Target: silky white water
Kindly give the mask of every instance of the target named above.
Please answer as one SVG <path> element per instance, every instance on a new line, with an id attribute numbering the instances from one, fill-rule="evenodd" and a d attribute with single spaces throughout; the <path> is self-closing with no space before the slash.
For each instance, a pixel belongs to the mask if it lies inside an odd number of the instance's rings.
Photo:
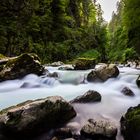
<path id="1" fill-rule="evenodd" d="M 2 109 L 10 106 L 15 105 L 24 101 L 29 100 L 48 97 L 49 96 L 53 96 L 58 95 L 64 97 L 68 101 L 78 96 L 83 94 L 89 90 L 96 90 L 101 94 L 102 98 L 101 102 L 97 103 L 87 104 L 72 104 L 77 112 L 77 117 L 66 125 L 74 129 L 78 132 L 85 122 L 90 118 L 103 118 L 108 119 L 116 123 L 119 129 L 119 121 L 121 117 L 127 110 L 130 106 L 134 106 L 140 104 L 140 90 L 136 84 L 136 80 L 139 74 L 140 74 L 140 70 L 132 68 L 119 68 L 121 74 L 116 78 L 112 78 L 103 83 L 88 83 L 85 79 L 86 75 L 92 70 L 82 71 L 61 71 L 57 69 L 59 68 L 48 67 L 49 72 L 58 72 L 59 79 L 49 78 L 45 76 L 39 77 L 32 74 L 28 75 L 22 79 L 13 80 L 7 81 L 0 83 L 0 109 Z M 135 96 L 133 97 L 126 96 L 121 93 L 121 91 L 124 87 L 128 87 L 134 92 Z M 117 140 L 122 140 L 122 138 L 118 132 Z"/>

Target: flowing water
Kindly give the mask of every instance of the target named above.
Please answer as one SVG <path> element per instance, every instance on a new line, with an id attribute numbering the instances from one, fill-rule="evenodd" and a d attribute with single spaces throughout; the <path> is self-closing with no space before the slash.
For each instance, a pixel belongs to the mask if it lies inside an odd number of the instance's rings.
<path id="1" fill-rule="evenodd" d="M 132 68 L 119 68 L 121 74 L 116 78 L 112 78 L 103 83 L 88 83 L 85 79 L 86 75 L 92 70 L 82 71 L 62 71 L 58 70 L 58 67 L 46 67 L 51 73 L 58 72 L 59 78 L 55 79 L 56 78 L 49 78 L 46 76 L 39 77 L 32 74 L 28 75 L 22 79 L 11 80 L 0 83 L 0 109 L 2 109 L 10 106 L 15 105 L 24 101 L 29 100 L 48 97 L 49 96 L 53 96 L 58 95 L 64 98 L 69 101 L 78 96 L 83 94 L 89 90 L 95 90 L 100 93 L 102 97 L 102 101 L 98 103 L 82 104 L 72 104 L 77 112 L 77 116 L 73 120 L 66 125 L 72 128 L 75 132 L 79 133 L 80 129 L 86 121 L 90 118 L 104 118 L 113 121 L 119 129 L 119 122 L 121 117 L 127 110 L 130 106 L 134 106 L 140 104 L 140 91 L 136 84 L 136 80 L 139 74 L 140 74 L 140 70 Z M 134 92 L 135 96 L 133 97 L 129 97 L 122 94 L 121 91 L 126 86 L 130 88 Z M 123 139 L 118 131 L 117 140 L 123 140 Z"/>

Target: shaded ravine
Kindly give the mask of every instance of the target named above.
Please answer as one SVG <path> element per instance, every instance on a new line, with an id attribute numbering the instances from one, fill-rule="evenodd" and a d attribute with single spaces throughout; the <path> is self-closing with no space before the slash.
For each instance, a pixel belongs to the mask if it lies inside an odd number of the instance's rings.
<path id="1" fill-rule="evenodd" d="M 86 75 L 90 72 L 90 70 L 84 71 L 61 71 L 57 68 L 51 67 L 46 68 L 51 72 L 58 72 L 59 77 L 57 79 L 45 77 L 39 77 L 35 75 L 28 75 L 22 79 L 16 80 L 7 81 L 0 83 L 0 109 L 2 109 L 21 102 L 28 100 L 42 98 L 49 96 L 59 95 L 63 97 L 69 101 L 78 96 L 83 94 L 89 90 L 95 90 L 99 92 L 102 96 L 102 101 L 98 103 L 86 104 L 72 104 L 77 112 L 77 117 L 67 124 L 67 127 L 71 127 L 78 134 L 80 129 L 89 118 L 103 118 L 108 119 L 114 122 L 119 127 L 119 122 L 120 118 L 127 110 L 130 106 L 134 106 L 140 104 L 140 91 L 136 84 L 136 80 L 140 71 L 132 68 L 120 68 L 120 75 L 116 78 L 112 78 L 103 83 L 88 83 L 85 79 Z M 135 95 L 134 97 L 129 97 L 122 94 L 121 91 L 125 86 L 129 87 L 133 91 Z M 121 140 L 123 139 L 118 132 L 117 140 Z"/>

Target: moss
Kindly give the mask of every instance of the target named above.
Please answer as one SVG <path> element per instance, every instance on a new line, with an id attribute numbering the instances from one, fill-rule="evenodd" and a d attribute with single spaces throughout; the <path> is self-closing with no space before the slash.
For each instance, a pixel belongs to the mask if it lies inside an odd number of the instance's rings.
<path id="1" fill-rule="evenodd" d="M 129 126 L 129 129 L 136 130 L 134 131 L 139 131 L 140 133 L 140 106 L 133 108 L 131 108 L 129 109 L 125 116 L 126 119 Z"/>
<path id="2" fill-rule="evenodd" d="M 75 69 L 76 69 L 79 70 L 77 69 L 82 70 L 91 69 L 95 67 L 96 59 L 94 58 L 79 58 L 76 60 L 75 61 L 74 66 L 75 64 Z"/>
<path id="3" fill-rule="evenodd" d="M 133 107 L 129 108 L 127 112 L 124 117 L 121 118 L 121 131 L 124 136 L 125 140 L 139 140 L 140 138 L 140 134 L 139 136 L 140 132 L 140 105 L 136 106 L 138 107 Z"/>
<path id="4" fill-rule="evenodd" d="M 1 59 L 8 58 L 2 54 L 0 54 L 0 59 Z"/>

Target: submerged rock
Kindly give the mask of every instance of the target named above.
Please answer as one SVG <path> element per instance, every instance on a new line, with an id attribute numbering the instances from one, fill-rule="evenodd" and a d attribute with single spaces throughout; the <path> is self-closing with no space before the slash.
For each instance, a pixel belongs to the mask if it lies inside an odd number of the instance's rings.
<path id="1" fill-rule="evenodd" d="M 121 91 L 124 95 L 131 96 L 135 96 L 134 92 L 130 89 L 128 87 L 124 87 Z"/>
<path id="2" fill-rule="evenodd" d="M 115 140 L 115 138 L 117 134 L 117 127 L 112 123 L 106 120 L 99 120 L 89 119 L 87 123 L 82 127 L 81 131 L 81 135 L 85 137 L 86 138 L 90 138 L 100 140 Z"/>
<path id="3" fill-rule="evenodd" d="M 95 67 L 95 59 L 83 58 L 78 58 L 74 64 L 74 70 L 81 70 L 94 69 Z"/>
<path id="4" fill-rule="evenodd" d="M 38 88 L 42 86 L 38 83 L 35 83 L 25 82 L 19 87 L 22 88 Z"/>
<path id="5" fill-rule="evenodd" d="M 51 96 L 53 97 L 48 97 L 44 99 L 42 99 L 31 101 L 25 102 L 20 104 L 1 111 L 0 114 L 0 132 L 3 132 L 4 136 L 5 135 L 16 137 L 25 137 L 30 136 L 28 137 L 35 135 L 35 134 L 47 129 L 48 130 L 52 128 L 54 128 L 65 123 L 77 115 L 73 107 L 62 98 L 63 97 L 57 96 Z"/>
<path id="6" fill-rule="evenodd" d="M 120 123 L 121 121 L 121 131 L 123 135 L 125 140 L 140 140 L 140 105 L 139 105 L 135 107 L 130 107 L 127 111 L 127 113 L 122 117 Z"/>
<path id="7" fill-rule="evenodd" d="M 105 65 L 101 66 L 93 71 L 92 71 L 88 74 L 87 79 L 89 82 L 100 81 L 105 81 L 109 79 L 109 78 L 113 78 L 118 76 L 119 74 L 119 70 L 116 65 L 112 64 L 108 65 Z"/>
<path id="8" fill-rule="evenodd" d="M 0 79 L 1 81 L 6 80 L 10 80 L 24 77 L 25 75 L 33 73 L 34 74 L 40 75 L 43 74 L 44 70 L 44 67 L 41 65 L 40 60 L 36 54 L 24 54 L 20 55 L 20 56 L 13 59 L 11 59 L 8 61 L 0 72 Z"/>
<path id="9" fill-rule="evenodd" d="M 140 75 L 139 75 L 136 81 L 137 84 L 140 89 Z"/>
<path id="10" fill-rule="evenodd" d="M 57 69 L 59 70 L 73 70 L 75 69 L 71 66 L 62 66 Z"/>
<path id="11" fill-rule="evenodd" d="M 49 77 L 58 78 L 59 76 L 60 75 L 56 72 L 52 72 L 54 73 L 48 73 L 47 76 Z"/>
<path id="12" fill-rule="evenodd" d="M 101 97 L 100 93 L 97 93 L 99 92 L 92 90 L 88 90 L 90 91 L 87 91 L 84 95 L 76 97 L 76 98 L 69 102 L 74 103 L 88 103 L 101 101 Z"/>

